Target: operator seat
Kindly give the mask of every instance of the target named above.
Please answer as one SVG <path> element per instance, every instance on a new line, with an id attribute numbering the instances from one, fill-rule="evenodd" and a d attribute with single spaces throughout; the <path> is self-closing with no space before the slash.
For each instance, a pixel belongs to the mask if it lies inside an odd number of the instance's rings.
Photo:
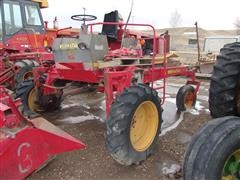
<path id="1" fill-rule="evenodd" d="M 118 38 L 117 32 L 118 28 L 118 25 L 103 25 L 102 28 L 102 33 L 100 34 L 105 35 L 106 35 L 109 41 L 116 41 Z M 113 11 L 104 15 L 104 22 L 118 22 L 122 19 L 120 15 L 116 9 L 115 11 Z"/>

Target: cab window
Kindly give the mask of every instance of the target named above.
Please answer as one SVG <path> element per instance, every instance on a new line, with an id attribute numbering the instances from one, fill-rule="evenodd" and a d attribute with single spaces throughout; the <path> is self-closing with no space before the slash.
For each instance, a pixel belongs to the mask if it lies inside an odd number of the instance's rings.
<path id="1" fill-rule="evenodd" d="M 39 12 L 37 6 L 33 5 L 25 5 L 25 7 L 26 21 L 28 25 L 40 26 L 42 25 Z"/>
<path id="2" fill-rule="evenodd" d="M 19 3 L 15 2 L 5 2 L 4 5 L 4 10 L 5 26 L 5 30 L 7 35 L 10 35 L 15 33 L 22 29 L 23 27 L 21 12 L 21 11 Z"/>

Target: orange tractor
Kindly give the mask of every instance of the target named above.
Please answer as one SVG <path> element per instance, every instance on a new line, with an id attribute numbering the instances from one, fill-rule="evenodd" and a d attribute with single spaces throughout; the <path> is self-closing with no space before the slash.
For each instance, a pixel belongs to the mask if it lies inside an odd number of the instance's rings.
<path id="1" fill-rule="evenodd" d="M 56 37 L 65 36 L 70 36 L 77 35 L 75 31 L 69 28 L 59 29 L 51 29 L 45 26 L 42 17 L 41 13 L 40 8 L 45 8 L 49 6 L 47 0 L 33 0 L 29 1 L 25 0 L 15 0 L 5 1 L 1 1 L 0 18 L 0 84 L 15 89 L 16 86 L 23 81 L 31 77 L 32 77 L 32 68 L 40 65 L 38 64 L 43 64 L 47 66 L 54 63 L 51 48 L 53 41 Z"/>

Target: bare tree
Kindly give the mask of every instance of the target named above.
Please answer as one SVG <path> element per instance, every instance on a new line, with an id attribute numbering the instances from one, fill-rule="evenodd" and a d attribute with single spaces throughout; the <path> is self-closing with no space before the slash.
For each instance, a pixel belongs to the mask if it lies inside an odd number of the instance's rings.
<path id="1" fill-rule="evenodd" d="M 182 22 L 182 18 L 180 13 L 176 10 L 173 12 L 172 12 L 169 23 L 170 25 L 170 26 L 174 28 L 179 26 L 179 24 L 180 26 Z"/>
<path id="2" fill-rule="evenodd" d="M 238 18 L 237 17 L 234 24 L 235 26 L 237 35 L 240 35 L 240 19 Z"/>

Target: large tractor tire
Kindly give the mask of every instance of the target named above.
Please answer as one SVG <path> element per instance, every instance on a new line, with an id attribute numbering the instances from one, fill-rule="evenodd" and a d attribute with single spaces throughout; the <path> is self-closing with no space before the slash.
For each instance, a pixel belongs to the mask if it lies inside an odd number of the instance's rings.
<path id="1" fill-rule="evenodd" d="M 221 50 L 219 56 L 217 56 L 217 61 L 212 74 L 209 92 L 209 109 L 211 113 L 212 117 L 216 118 L 231 115 L 239 116 L 240 114 L 240 76 L 240 43 L 229 44 L 224 46 Z"/>
<path id="2" fill-rule="evenodd" d="M 125 165 L 138 164 L 142 161 L 147 159 L 153 152 L 156 144 L 159 137 L 162 121 L 162 110 L 160 100 L 157 92 L 148 86 L 139 84 L 141 85 L 132 86 L 127 89 L 125 89 L 121 95 L 117 97 L 116 101 L 112 105 L 109 116 L 106 123 L 107 128 L 107 132 L 105 136 L 107 148 L 111 155 L 115 160 L 121 164 Z"/>
<path id="3" fill-rule="evenodd" d="M 197 133 L 193 136 L 192 140 L 187 149 L 185 156 L 183 168 L 183 174 L 184 180 L 223 180 L 232 179 L 230 180 L 240 179 L 240 118 L 233 116 L 225 116 L 227 117 L 218 118 L 213 120 L 208 123 Z"/>
<path id="4" fill-rule="evenodd" d="M 190 109 L 194 107 L 196 103 L 196 95 L 194 95 L 195 91 L 194 87 L 190 85 L 185 85 L 181 87 L 177 93 L 176 98 L 176 105 L 179 112 L 184 111 L 188 109 Z"/>
<path id="5" fill-rule="evenodd" d="M 22 83 L 22 82 L 27 80 L 33 78 L 33 73 L 32 71 L 34 67 L 38 67 L 39 65 L 36 61 L 32 60 L 20 60 L 16 62 L 15 65 L 16 66 L 20 69 L 19 70 L 15 75 L 15 87 L 16 87 Z"/>
<path id="6" fill-rule="evenodd" d="M 32 79 L 29 79 L 20 84 L 16 90 L 16 98 L 20 98 L 22 100 L 23 106 L 23 113 L 26 115 L 30 115 L 34 112 L 40 113 L 43 112 L 56 110 L 61 105 L 62 99 L 62 93 L 60 93 L 57 95 L 41 96 L 40 100 L 42 101 L 40 103 L 38 100 L 36 91 L 34 87 L 34 83 Z"/>

